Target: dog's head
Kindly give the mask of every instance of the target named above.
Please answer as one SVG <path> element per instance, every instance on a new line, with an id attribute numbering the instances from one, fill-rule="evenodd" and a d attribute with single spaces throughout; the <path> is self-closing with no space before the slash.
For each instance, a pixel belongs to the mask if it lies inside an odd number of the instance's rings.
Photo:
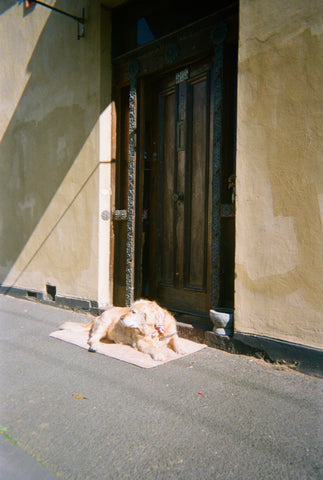
<path id="1" fill-rule="evenodd" d="M 123 326 L 127 328 L 137 329 L 142 335 L 148 336 L 152 336 L 162 328 L 164 315 L 163 312 L 158 305 L 154 302 L 149 301 L 145 300 L 138 300 L 132 305 L 127 314 L 123 316 L 122 321 Z"/>

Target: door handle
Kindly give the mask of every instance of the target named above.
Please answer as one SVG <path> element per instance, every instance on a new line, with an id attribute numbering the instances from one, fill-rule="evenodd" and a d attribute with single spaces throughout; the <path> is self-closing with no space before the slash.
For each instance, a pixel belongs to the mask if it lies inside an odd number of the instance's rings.
<path id="1" fill-rule="evenodd" d="M 183 202 L 184 198 L 184 193 L 182 192 L 177 192 L 179 193 L 174 193 L 173 195 L 173 199 L 175 203 L 176 203 L 180 202 L 179 203 Z"/>

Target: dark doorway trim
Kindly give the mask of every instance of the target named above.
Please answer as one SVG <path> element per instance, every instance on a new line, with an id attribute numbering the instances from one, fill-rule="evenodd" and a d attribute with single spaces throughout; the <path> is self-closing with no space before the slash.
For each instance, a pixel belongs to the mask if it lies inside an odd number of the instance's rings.
<path id="1" fill-rule="evenodd" d="M 135 200 L 136 196 L 136 164 L 137 108 L 137 75 L 139 68 L 139 64 L 135 59 L 129 64 L 128 73 L 130 81 L 129 100 L 129 147 L 128 170 L 128 192 L 127 215 L 127 230 L 126 253 L 126 280 L 125 303 L 126 306 L 130 306 L 134 300 L 135 277 L 134 273 L 135 267 L 135 244 L 136 204 Z"/>
<path id="2" fill-rule="evenodd" d="M 212 233 L 211 256 L 211 309 L 215 308 L 219 305 L 220 287 L 220 241 L 221 219 L 221 174 L 222 152 L 223 98 L 223 45 L 227 32 L 227 26 L 223 22 L 212 30 L 211 35 L 214 45 L 214 99 L 213 122 L 213 147 L 212 170 Z"/>
<path id="3" fill-rule="evenodd" d="M 114 85 L 117 92 L 125 85 L 129 85 L 129 118 L 128 187 L 127 211 L 123 211 L 127 224 L 126 228 L 125 281 L 122 296 L 126 305 L 131 304 L 140 289 L 137 284 L 140 279 L 138 272 L 138 259 L 141 254 L 136 251 L 136 239 L 141 238 L 140 223 L 136 187 L 138 172 L 138 164 L 142 166 L 142 159 L 138 157 L 137 149 L 143 148 L 140 144 L 140 129 L 142 123 L 138 116 L 140 103 L 138 87 L 143 84 L 144 79 L 148 79 L 159 72 L 166 72 L 177 68 L 186 63 L 213 54 L 214 64 L 213 88 L 215 92 L 213 103 L 213 136 L 214 140 L 211 159 L 212 163 L 212 236 L 211 259 L 211 308 L 219 307 L 220 289 L 220 256 L 221 198 L 221 164 L 223 153 L 223 94 L 224 44 L 235 44 L 236 40 L 237 5 L 235 1 L 229 8 L 196 22 L 153 42 L 113 59 L 114 69 Z M 192 51 L 192 37 L 198 33 L 195 43 Z M 117 302 L 123 302 L 119 294 Z M 122 288 L 118 288 L 118 292 L 122 293 Z"/>

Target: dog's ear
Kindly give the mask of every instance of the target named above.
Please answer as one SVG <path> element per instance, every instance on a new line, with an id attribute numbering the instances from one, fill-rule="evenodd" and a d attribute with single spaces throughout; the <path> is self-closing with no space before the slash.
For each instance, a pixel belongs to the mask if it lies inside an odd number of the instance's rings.
<path id="1" fill-rule="evenodd" d="M 156 320 L 156 326 L 161 326 L 165 323 L 164 322 L 165 315 L 162 309 L 158 309 L 158 312 L 156 316 L 157 317 Z"/>
<path id="2" fill-rule="evenodd" d="M 148 314 L 147 315 L 146 311 L 143 310 L 139 312 L 138 317 L 138 324 L 142 325 L 143 326 L 147 324 Z M 140 317 L 140 321 L 139 319 Z"/>

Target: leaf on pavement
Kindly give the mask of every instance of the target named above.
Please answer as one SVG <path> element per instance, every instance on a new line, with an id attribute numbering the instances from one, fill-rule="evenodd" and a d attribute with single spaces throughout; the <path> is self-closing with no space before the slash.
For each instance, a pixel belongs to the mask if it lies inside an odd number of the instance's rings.
<path id="1" fill-rule="evenodd" d="M 84 396 L 80 394 L 75 393 L 71 395 L 74 397 L 72 398 L 86 400 L 88 399 Z"/>

